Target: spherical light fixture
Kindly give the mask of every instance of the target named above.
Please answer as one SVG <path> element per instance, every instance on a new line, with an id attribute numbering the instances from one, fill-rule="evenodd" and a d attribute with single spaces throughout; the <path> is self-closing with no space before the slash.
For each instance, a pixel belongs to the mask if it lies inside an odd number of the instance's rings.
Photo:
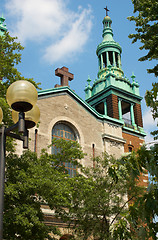
<path id="1" fill-rule="evenodd" d="M 10 107 L 16 111 L 21 112 L 26 112 L 32 109 L 33 105 L 35 105 L 37 101 L 38 94 L 36 89 L 34 85 L 28 81 L 24 80 L 18 80 L 11 84 L 7 90 L 6 97 L 8 103 Z"/>
<path id="2" fill-rule="evenodd" d="M 0 124 L 2 122 L 3 116 L 3 112 L 1 106 L 0 108 Z"/>
<path id="3" fill-rule="evenodd" d="M 40 111 L 37 105 L 35 105 L 31 110 L 26 112 L 25 115 L 25 124 L 27 129 L 34 127 L 38 122 L 40 118 Z M 13 110 L 12 113 L 12 118 L 14 123 L 17 123 L 19 119 L 19 112 L 17 112 Z"/>

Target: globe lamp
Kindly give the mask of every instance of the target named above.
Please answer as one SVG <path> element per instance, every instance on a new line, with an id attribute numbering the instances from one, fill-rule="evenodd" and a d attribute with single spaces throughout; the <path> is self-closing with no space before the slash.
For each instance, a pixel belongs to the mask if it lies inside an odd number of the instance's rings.
<path id="1" fill-rule="evenodd" d="M 32 107 L 36 104 L 38 95 L 37 91 L 34 85 L 31 83 L 25 80 L 17 80 L 9 86 L 8 90 L 7 88 L 6 98 L 9 105 L 12 109 L 18 112 L 26 112 L 32 109 Z"/>

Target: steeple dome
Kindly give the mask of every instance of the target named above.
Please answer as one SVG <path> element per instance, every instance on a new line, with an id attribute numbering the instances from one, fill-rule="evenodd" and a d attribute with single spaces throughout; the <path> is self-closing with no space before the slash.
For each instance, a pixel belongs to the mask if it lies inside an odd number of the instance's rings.
<path id="1" fill-rule="evenodd" d="M 103 27 L 104 25 L 103 33 L 102 37 L 103 35 L 103 41 L 114 41 L 113 38 L 113 32 L 111 27 L 112 21 L 110 17 L 108 16 L 106 16 L 103 20 Z"/>
<path id="2" fill-rule="evenodd" d="M 5 19 L 3 16 L 3 14 L 1 18 L 0 16 L 0 36 L 3 36 L 4 32 L 7 31 L 6 24 L 4 23 Z"/>
<path id="3" fill-rule="evenodd" d="M 103 36 L 103 41 L 98 45 L 96 53 L 98 57 L 99 63 L 99 68 L 98 77 L 100 77 L 104 76 L 110 65 L 114 74 L 121 76 L 123 75 L 123 72 L 121 64 L 121 55 L 122 49 L 120 45 L 116 42 L 114 41 L 113 36 L 113 31 L 111 27 L 112 23 L 111 17 L 107 16 L 103 19 L 103 31 L 102 38 Z"/>

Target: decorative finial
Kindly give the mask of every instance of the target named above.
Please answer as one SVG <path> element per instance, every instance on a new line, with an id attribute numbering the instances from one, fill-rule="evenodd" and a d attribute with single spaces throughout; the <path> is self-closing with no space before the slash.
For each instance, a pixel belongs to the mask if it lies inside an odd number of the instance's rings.
<path id="1" fill-rule="evenodd" d="M 135 81 L 136 76 L 135 76 L 133 72 L 131 77 L 133 81 L 134 83 Z"/>
<path id="2" fill-rule="evenodd" d="M 104 8 L 106 11 L 106 16 L 108 16 L 108 11 L 110 11 L 107 7 L 106 5 L 106 8 Z"/>
<path id="3" fill-rule="evenodd" d="M 91 81 L 89 74 L 88 77 L 88 79 L 87 80 L 89 86 Z"/>

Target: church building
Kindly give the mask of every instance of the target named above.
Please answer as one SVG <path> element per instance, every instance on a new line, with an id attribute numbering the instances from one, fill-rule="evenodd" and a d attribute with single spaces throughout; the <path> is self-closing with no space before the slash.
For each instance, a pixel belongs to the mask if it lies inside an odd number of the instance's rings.
<path id="1" fill-rule="evenodd" d="M 87 154 L 84 164 L 87 165 L 89 157 L 99 155 L 105 151 L 118 157 L 125 153 L 138 148 L 144 141 L 145 134 L 143 126 L 141 107 L 141 102 L 142 98 L 139 93 L 139 85 L 133 73 L 130 80 L 126 77 L 125 77 L 121 62 L 121 57 L 122 49 L 119 43 L 115 42 L 113 38 L 112 21 L 108 14 L 108 10 L 106 7 L 106 15 L 103 20 L 103 40 L 97 47 L 96 53 L 98 58 L 99 71 L 96 78 L 91 85 L 90 77 L 87 81 L 87 85 L 84 90 L 85 92 L 85 100 L 79 97 L 69 86 L 69 81 L 73 80 L 74 76 L 67 67 L 57 68 L 55 71 L 55 75 L 59 77 L 61 81 L 60 85 L 56 84 L 53 89 L 42 90 L 38 92 L 38 106 L 41 114 L 39 127 L 30 131 L 31 140 L 30 149 L 39 153 L 44 148 L 51 144 L 52 138 L 64 138 L 78 141 L 83 149 Z M 0 36 L 7 30 L 3 15 L 0 19 Z"/>
<path id="2" fill-rule="evenodd" d="M 100 155 L 104 152 L 114 155 L 118 158 L 122 155 L 138 148 L 143 144 L 146 135 L 144 131 L 143 126 L 141 107 L 141 102 L 142 98 L 139 92 L 139 85 L 133 73 L 130 80 L 125 77 L 121 62 L 122 47 L 113 39 L 112 21 L 107 13 L 103 20 L 103 40 L 97 47 L 96 52 L 98 59 L 99 68 L 97 78 L 93 82 L 88 78 L 85 90 L 85 100 L 79 97 L 69 86 L 69 81 L 73 80 L 74 76 L 67 67 L 57 68 L 54 74 L 60 78 L 60 85 L 57 84 L 51 89 L 42 90 L 38 92 L 38 100 L 37 104 L 40 110 L 40 120 L 39 127 L 30 130 L 30 149 L 40 154 L 41 150 L 51 144 L 52 138 L 63 138 L 67 140 L 77 140 L 80 144 L 83 150 L 88 155 L 82 160 L 82 164 L 86 166 L 92 164 L 91 158 Z M 43 209 L 45 213 L 47 224 L 54 224 L 62 228 L 64 227 L 63 222 L 55 222 L 46 205 Z M 73 165 L 66 166 L 71 177 L 77 171 Z M 1 30 L 5 29 L 3 16 L 0 21 Z M 147 176 L 142 176 L 142 183 L 147 184 Z M 49 153 L 55 150 L 48 148 Z M 60 239 L 68 239 L 64 237 Z"/>
<path id="3" fill-rule="evenodd" d="M 79 97 L 69 86 L 69 81 L 73 80 L 74 75 L 70 73 L 68 67 L 57 68 L 55 71 L 55 75 L 60 77 L 61 81 L 60 85 L 56 84 L 53 89 L 42 90 L 38 92 L 38 106 L 41 114 L 39 128 L 31 132 L 32 143 L 30 144 L 30 148 L 38 153 L 44 148 L 51 144 L 52 138 L 64 138 L 67 140 L 77 140 L 80 144 L 87 156 L 83 161 L 83 164 L 88 165 L 88 160 L 91 156 L 98 155 L 105 151 L 118 157 L 125 153 L 138 148 L 144 141 L 145 133 L 143 127 L 141 107 L 141 102 L 142 98 L 139 93 L 139 85 L 133 73 L 131 77 L 131 81 L 125 77 L 121 63 L 121 56 L 122 48 L 113 38 L 112 21 L 110 17 L 106 16 L 103 20 L 103 40 L 97 47 L 96 53 L 98 58 L 99 69 L 98 76 L 91 85 L 91 79 L 88 78 L 85 90 L 85 100 Z"/>

